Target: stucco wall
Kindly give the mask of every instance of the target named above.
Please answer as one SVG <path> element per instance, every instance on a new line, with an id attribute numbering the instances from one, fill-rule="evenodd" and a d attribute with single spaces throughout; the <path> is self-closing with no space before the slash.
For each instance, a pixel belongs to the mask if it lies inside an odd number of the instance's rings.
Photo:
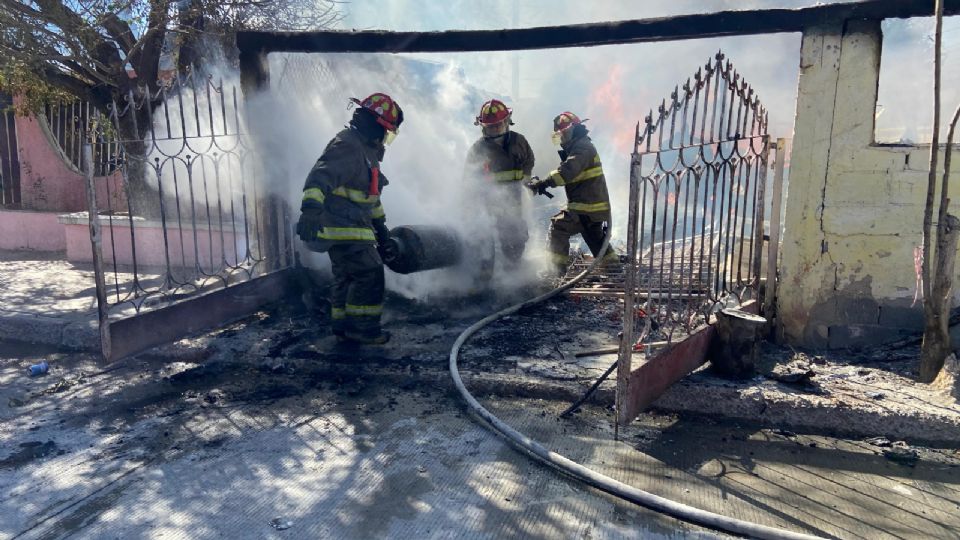
<path id="1" fill-rule="evenodd" d="M 802 41 L 797 111 L 785 218 L 778 303 L 779 324 L 785 341 L 798 345 L 835 348 L 867 346 L 895 339 L 922 326 L 921 301 L 911 307 L 917 287 L 913 248 L 921 244 L 922 213 L 926 190 L 929 147 L 887 147 L 874 145 L 874 123 L 882 39 L 879 21 L 853 21 L 807 30 Z"/>
<path id="2" fill-rule="evenodd" d="M 21 250 L 51 252 L 61 252 L 66 250 L 66 239 L 63 226 L 58 220 L 58 213 L 48 212 L 19 211 L 0 209 L 0 250 Z"/>
<path id="3" fill-rule="evenodd" d="M 84 178 L 81 173 L 73 168 L 61 157 L 37 118 L 32 116 L 16 116 L 17 141 L 21 172 L 21 208 L 26 210 L 74 212 L 87 209 L 87 203 Z M 108 181 L 112 208 L 124 208 L 125 201 L 121 187 L 123 181 L 118 173 L 110 177 L 96 177 L 98 204 L 100 208 L 106 208 L 108 201 L 107 193 Z"/>
<path id="4" fill-rule="evenodd" d="M 191 227 L 178 228 L 176 223 L 167 223 L 165 228 L 161 222 L 139 218 L 134 219 L 135 239 L 131 239 L 130 222 L 126 216 L 112 219 L 101 215 L 102 253 L 106 264 L 134 265 L 133 241 L 136 247 L 136 262 L 142 271 L 145 267 L 162 268 L 166 265 L 168 254 L 170 264 L 174 267 L 192 267 L 198 263 L 209 273 L 215 273 L 223 260 L 232 265 L 239 264 L 238 255 L 243 256 L 244 247 L 232 224 L 226 222 L 222 231 L 216 228 L 208 228 L 202 224 L 197 224 L 196 235 Z M 93 254 L 89 228 L 88 212 L 60 215 L 59 220 L 64 233 L 67 260 L 71 262 L 92 262 Z"/>

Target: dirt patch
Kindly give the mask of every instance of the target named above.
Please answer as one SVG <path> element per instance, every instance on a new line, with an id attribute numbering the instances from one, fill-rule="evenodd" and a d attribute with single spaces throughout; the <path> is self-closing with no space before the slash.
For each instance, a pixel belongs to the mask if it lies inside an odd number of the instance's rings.
<path id="1" fill-rule="evenodd" d="M 59 449 L 56 444 L 52 441 L 41 442 L 37 441 L 31 441 L 18 444 L 19 449 L 0 461 L 0 469 L 13 469 L 22 467 L 36 460 L 50 456 L 63 454 L 65 451 Z"/>

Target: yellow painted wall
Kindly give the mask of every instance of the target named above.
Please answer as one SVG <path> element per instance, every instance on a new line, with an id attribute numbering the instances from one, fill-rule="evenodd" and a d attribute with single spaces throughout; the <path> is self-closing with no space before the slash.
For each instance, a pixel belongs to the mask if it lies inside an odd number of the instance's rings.
<path id="1" fill-rule="evenodd" d="M 879 21 L 853 21 L 806 30 L 802 40 L 798 98 L 784 228 L 778 296 L 778 324 L 786 342 L 813 347 L 859 347 L 899 338 L 905 331 L 914 332 L 923 319 L 919 301 L 911 307 L 916 289 L 913 248 L 920 245 L 924 197 L 926 193 L 929 147 L 890 147 L 874 145 L 874 122 L 882 40 Z M 960 180 L 954 179 L 950 190 L 960 190 Z"/>

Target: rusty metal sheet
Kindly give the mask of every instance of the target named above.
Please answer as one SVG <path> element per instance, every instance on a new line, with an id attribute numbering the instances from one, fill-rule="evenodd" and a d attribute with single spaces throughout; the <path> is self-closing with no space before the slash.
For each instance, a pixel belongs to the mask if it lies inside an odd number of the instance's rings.
<path id="1" fill-rule="evenodd" d="M 296 269 L 288 268 L 204 294 L 198 295 L 162 308 L 142 312 L 135 316 L 109 322 L 109 347 L 103 347 L 107 361 L 113 362 L 147 350 L 158 345 L 178 340 L 250 314 L 269 303 L 280 301 L 292 295 L 297 290 Z"/>
<path id="2" fill-rule="evenodd" d="M 629 376 L 627 395 L 618 419 L 621 424 L 629 423 L 658 398 L 674 383 L 705 363 L 710 344 L 715 332 L 713 325 L 707 325 L 696 331 L 693 335 L 640 364 Z"/>
<path id="3" fill-rule="evenodd" d="M 690 336 L 674 345 L 663 350 L 652 358 L 644 362 L 631 372 L 627 384 L 627 390 L 622 409 L 618 409 L 618 423 L 628 423 L 638 416 L 643 410 L 654 402 L 672 385 L 705 363 L 710 345 L 715 333 L 714 324 L 716 319 L 712 319 L 709 324 L 694 331 Z M 741 310 L 755 315 L 759 314 L 760 303 L 750 300 L 740 306 Z"/>

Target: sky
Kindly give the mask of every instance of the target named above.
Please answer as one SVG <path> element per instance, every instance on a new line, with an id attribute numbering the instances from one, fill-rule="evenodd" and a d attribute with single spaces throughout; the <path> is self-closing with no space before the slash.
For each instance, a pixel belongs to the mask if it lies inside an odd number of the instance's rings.
<path id="1" fill-rule="evenodd" d="M 799 43 L 799 34 L 783 34 L 680 42 L 512 53 L 412 55 L 437 61 L 453 61 L 465 70 L 470 83 L 511 98 L 521 104 L 529 100 L 548 101 L 560 111 L 579 106 L 584 110 L 597 104 L 561 102 L 568 92 L 556 92 L 560 88 L 606 85 L 609 89 L 607 97 L 629 97 L 631 103 L 650 108 L 719 48 L 724 50 L 746 79 L 755 86 L 771 113 L 771 132 L 789 138 L 793 122 Z M 341 28 L 428 31 L 459 29 L 490 29 L 571 24 L 647 18 L 716 11 L 773 8 L 799 8 L 824 3 L 812 0 L 600 0 L 588 3 L 569 0 L 454 0 L 446 2 L 425 2 L 405 0 L 355 0 L 344 5 L 345 15 Z M 928 141 L 932 100 L 929 90 L 932 80 L 932 17 L 887 21 L 883 23 L 885 38 L 878 115 L 878 136 L 879 142 Z M 944 28 L 944 104 L 960 103 L 960 17 L 947 17 Z M 566 76 L 557 66 L 558 61 L 576 74 Z M 519 65 L 519 77 L 515 77 L 514 65 Z M 617 112 L 629 117 L 631 111 Z"/>
<path id="2" fill-rule="evenodd" d="M 618 128 L 627 129 L 670 92 L 674 86 L 690 76 L 721 48 L 748 80 L 768 92 L 760 91 L 769 105 L 785 104 L 774 121 L 781 132 L 792 125 L 792 112 L 786 112 L 795 96 L 797 56 L 799 49 L 799 35 L 777 35 L 772 36 L 702 40 L 658 44 L 622 45 L 574 49 L 492 53 L 420 54 L 410 56 L 438 61 L 452 61 L 461 66 L 472 84 L 512 98 L 516 105 L 516 118 L 524 119 L 523 105 L 529 101 L 556 111 L 544 121 L 549 122 L 556 113 L 568 110 L 591 117 L 608 117 Z M 758 7 L 797 7 L 814 3 L 800 0 L 723 0 L 710 2 L 682 0 L 609 1 L 585 2 L 568 0 L 511 2 L 504 0 L 456 0 L 449 2 L 422 2 L 371 0 L 358 0 L 347 5 L 343 28 L 429 31 L 456 29 L 489 29 L 570 24 L 653 17 L 718 10 Z M 590 90 L 606 87 L 603 97 L 614 108 L 623 104 L 626 110 L 603 110 Z M 514 79 L 514 62 L 519 63 L 519 79 Z"/>

